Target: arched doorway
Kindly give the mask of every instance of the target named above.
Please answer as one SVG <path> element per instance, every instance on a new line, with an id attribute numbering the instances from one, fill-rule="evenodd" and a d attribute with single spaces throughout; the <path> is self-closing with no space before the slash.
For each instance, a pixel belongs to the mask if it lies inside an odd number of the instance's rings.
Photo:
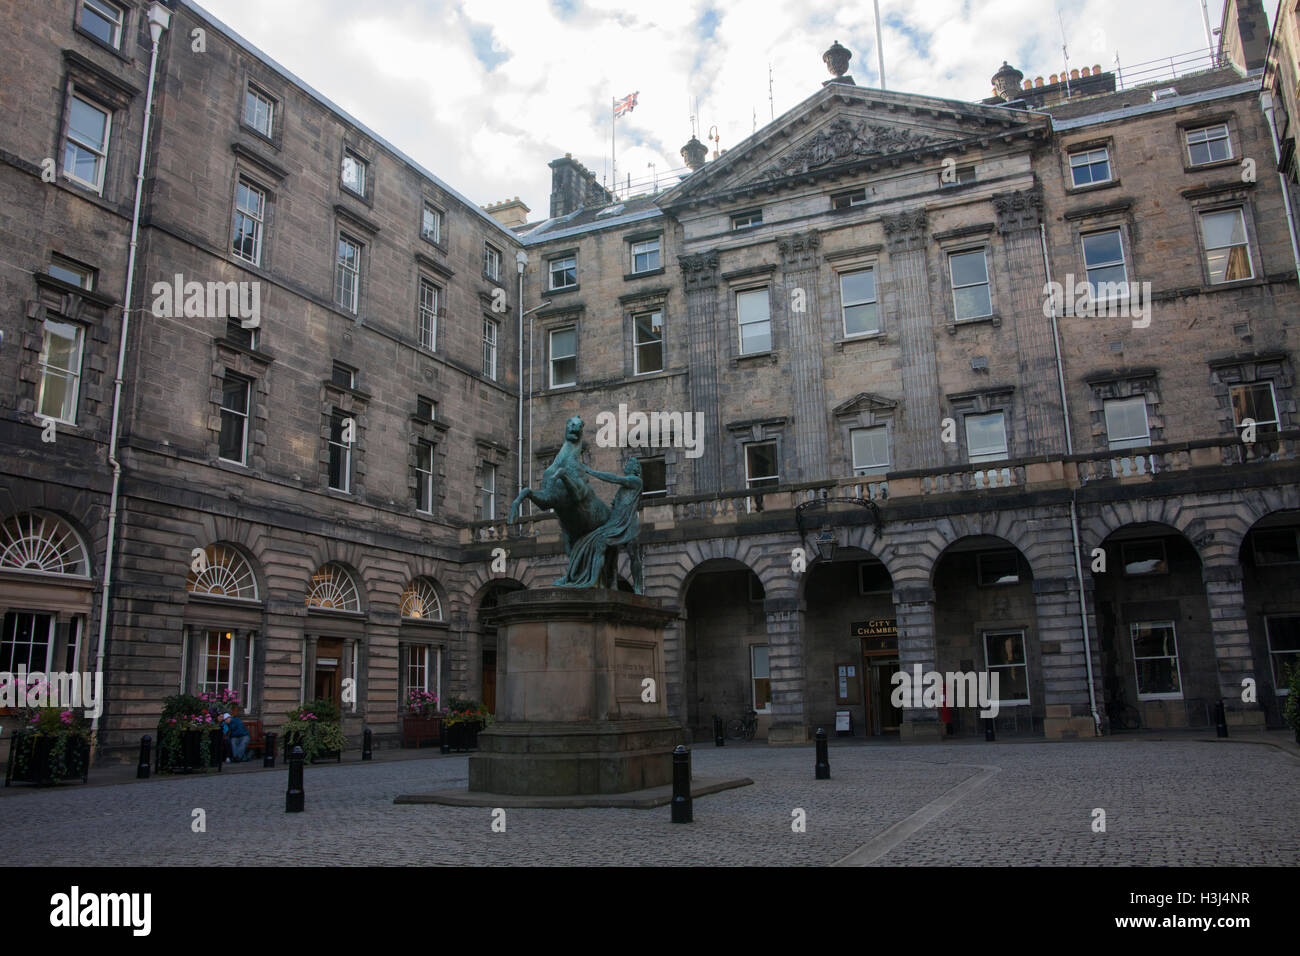
<path id="1" fill-rule="evenodd" d="M 443 610 L 444 601 L 440 585 L 431 577 L 419 576 L 411 579 L 401 595 L 398 646 L 399 677 L 398 696 L 398 713 L 406 713 L 411 692 L 418 691 L 433 694 L 443 704 L 443 675 L 448 627 Z"/>
<path id="2" fill-rule="evenodd" d="M 364 700 L 365 669 L 361 663 L 366 632 L 361 590 L 352 571 L 341 563 L 331 561 L 318 568 L 309 581 L 306 595 L 307 619 L 304 630 L 305 641 L 303 699 L 323 699 L 332 701 L 346 717 L 357 712 L 358 702 Z M 343 693 L 345 686 L 352 688 L 345 702 Z"/>
<path id="3" fill-rule="evenodd" d="M 187 600 L 184 617 L 184 639 L 181 656 L 181 691 L 196 694 L 225 692 L 235 698 L 243 716 L 254 716 L 260 711 L 258 669 L 259 635 L 262 630 L 264 605 L 254 564 L 241 549 L 227 542 L 215 542 L 193 557 L 186 582 Z"/>
<path id="4" fill-rule="evenodd" d="M 725 721 L 744 717 L 752 707 L 759 715 L 757 737 L 765 738 L 771 715 L 771 686 L 768 653 L 767 619 L 764 610 L 765 593 L 761 581 L 747 565 L 732 559 L 709 559 L 693 570 L 684 586 L 684 680 L 685 722 L 697 740 L 713 737 L 712 719 L 715 714 Z"/>

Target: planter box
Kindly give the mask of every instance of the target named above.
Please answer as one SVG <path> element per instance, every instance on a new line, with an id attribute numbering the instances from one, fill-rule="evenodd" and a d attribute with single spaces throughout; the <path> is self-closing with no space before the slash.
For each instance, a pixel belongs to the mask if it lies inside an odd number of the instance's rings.
<path id="1" fill-rule="evenodd" d="M 324 750 L 307 762 L 314 763 L 330 760 L 341 763 L 341 750 Z M 289 763 L 291 753 L 294 746 L 300 746 L 301 742 L 296 735 L 286 735 L 283 751 L 285 764 Z"/>
<path id="2" fill-rule="evenodd" d="M 484 728 L 484 721 L 472 721 L 450 724 L 444 723 L 443 727 L 444 733 L 441 739 L 442 752 L 463 752 L 478 749 L 478 732 Z"/>
<path id="3" fill-rule="evenodd" d="M 66 780 L 75 780 L 78 776 L 84 784 L 88 778 L 90 748 L 89 741 L 83 738 L 72 738 L 68 740 L 63 764 L 67 775 L 55 778 L 51 761 L 51 753 L 56 739 L 47 734 L 38 735 L 14 733 L 11 743 L 5 778 L 5 787 L 14 782 L 46 786 Z M 20 771 L 16 765 L 20 757 L 25 763 L 25 768 Z"/>
<path id="4" fill-rule="evenodd" d="M 441 724 L 441 717 L 404 716 L 402 722 L 402 748 L 410 747 L 417 748 L 427 742 L 440 740 Z"/>

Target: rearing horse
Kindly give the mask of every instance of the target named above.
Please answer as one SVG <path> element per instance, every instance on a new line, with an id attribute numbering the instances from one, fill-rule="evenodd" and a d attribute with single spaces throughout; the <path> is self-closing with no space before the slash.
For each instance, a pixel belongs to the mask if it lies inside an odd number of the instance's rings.
<path id="1" fill-rule="evenodd" d="M 573 544 L 594 530 L 601 527 L 609 518 L 609 506 L 597 496 L 590 486 L 581 467 L 580 457 L 581 439 L 584 423 L 580 417 L 574 416 L 566 422 L 565 442 L 550 465 L 544 471 L 540 489 L 524 488 L 515 499 L 510 509 L 508 523 L 515 523 L 520 503 L 527 498 L 543 509 L 554 509 L 559 521 L 566 555 L 570 552 Z"/>

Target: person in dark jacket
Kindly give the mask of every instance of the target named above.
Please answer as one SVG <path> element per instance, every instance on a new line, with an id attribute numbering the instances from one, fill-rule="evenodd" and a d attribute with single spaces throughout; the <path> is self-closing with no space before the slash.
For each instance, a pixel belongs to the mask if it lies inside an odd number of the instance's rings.
<path id="1" fill-rule="evenodd" d="M 226 763 L 232 760 L 241 762 L 246 759 L 246 751 L 250 737 L 249 732 L 241 720 L 227 711 L 222 716 L 222 723 L 229 754 L 226 758 Z"/>

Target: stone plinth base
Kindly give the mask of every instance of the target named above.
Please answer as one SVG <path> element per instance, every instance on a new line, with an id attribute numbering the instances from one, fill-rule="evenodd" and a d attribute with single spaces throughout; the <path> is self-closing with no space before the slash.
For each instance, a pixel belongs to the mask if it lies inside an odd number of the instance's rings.
<path id="1" fill-rule="evenodd" d="M 461 789 L 450 789 L 418 794 L 399 795 L 394 800 L 394 804 L 430 804 L 447 806 L 558 809 L 601 808 L 650 809 L 667 805 L 672 800 L 672 786 L 659 787 L 616 794 L 590 794 L 547 796 L 498 794 Z M 692 799 L 754 784 L 751 778 L 696 778 L 691 781 Z"/>
<path id="2" fill-rule="evenodd" d="M 1058 717 L 1049 716 L 1044 718 L 1044 739 L 1067 739 L 1092 738 L 1096 736 L 1094 722 L 1090 716 Z"/>
<path id="3" fill-rule="evenodd" d="M 1266 720 L 1265 713 L 1260 710 L 1238 711 L 1228 710 L 1225 712 L 1226 724 L 1229 728 L 1234 728 L 1254 730 L 1266 730 Z"/>
<path id="4" fill-rule="evenodd" d="M 946 731 L 946 725 L 936 721 L 910 721 L 904 720 L 899 727 L 901 742 L 937 742 L 945 739 Z"/>
<path id="5" fill-rule="evenodd" d="M 469 758 L 469 791 L 485 793 L 544 796 L 623 793 L 670 785 L 672 778 L 671 751 L 685 740 L 681 724 L 667 716 L 662 628 L 678 614 L 655 599 L 607 589 L 542 588 L 504 595 L 494 614 L 497 625 L 497 723 L 478 735 L 479 753 Z"/>

